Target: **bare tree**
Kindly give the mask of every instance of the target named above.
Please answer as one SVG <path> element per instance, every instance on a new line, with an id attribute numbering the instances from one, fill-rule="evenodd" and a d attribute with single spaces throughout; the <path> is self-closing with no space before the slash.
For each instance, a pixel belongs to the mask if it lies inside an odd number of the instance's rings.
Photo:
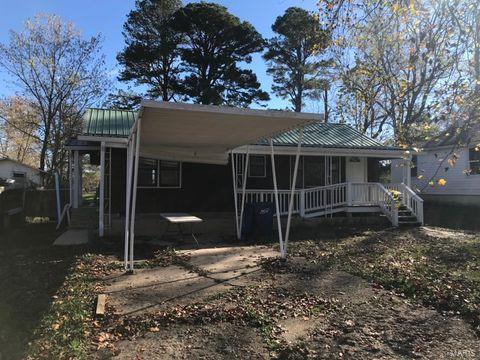
<path id="1" fill-rule="evenodd" d="M 27 21 L 22 32 L 11 31 L 9 44 L 0 44 L 0 67 L 6 71 L 18 89 L 18 93 L 30 103 L 38 113 L 38 128 L 31 134 L 40 140 L 39 168 L 49 173 L 57 169 L 62 171 L 65 160 L 63 149 L 64 141 L 79 131 L 81 124 L 81 115 L 86 108 L 99 99 L 108 85 L 103 57 L 100 53 L 101 41 L 100 36 L 94 36 L 86 40 L 82 39 L 80 32 L 70 23 L 65 23 L 57 15 L 39 15 Z"/>
<path id="2" fill-rule="evenodd" d="M 0 156 L 7 157 L 35 167 L 38 166 L 39 161 L 40 139 L 35 134 L 38 127 L 38 115 L 33 107 L 23 99 L 17 97 L 13 97 L 0 102 Z"/>

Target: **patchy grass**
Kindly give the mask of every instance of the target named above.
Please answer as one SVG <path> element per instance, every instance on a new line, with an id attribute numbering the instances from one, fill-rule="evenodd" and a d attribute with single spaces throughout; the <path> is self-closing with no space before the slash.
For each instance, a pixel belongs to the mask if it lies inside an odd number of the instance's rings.
<path id="1" fill-rule="evenodd" d="M 93 255 L 87 254 L 78 257 L 58 292 L 53 297 L 53 301 L 50 308 L 42 319 L 40 325 L 35 334 L 36 339 L 30 347 L 26 357 L 30 359 L 48 358 L 66 359 L 70 358 L 81 359 L 86 359 L 89 342 L 89 336 L 92 331 L 92 314 L 95 296 L 94 294 L 95 286 Z"/>
<path id="2" fill-rule="evenodd" d="M 28 350 L 27 359 L 89 359 L 90 347 L 98 335 L 99 322 L 94 317 L 94 311 L 97 295 L 103 291 L 99 280 L 121 267 L 118 262 L 113 262 L 111 258 L 96 254 L 87 253 L 76 257 L 76 261 L 69 270 L 64 282 L 53 298 L 50 309 L 44 315 L 35 333 L 35 338 Z"/>
<path id="3" fill-rule="evenodd" d="M 2 232 L 0 236 L 0 287 L 5 290 L 0 298 L 0 359 L 81 358 L 86 356 L 91 319 L 98 277 L 102 276 L 117 265 L 99 255 L 84 255 L 87 251 L 87 247 L 55 247 L 51 245 L 59 233 L 55 229 L 55 224 L 43 221 L 30 221 L 23 227 Z"/>
<path id="4" fill-rule="evenodd" d="M 480 237 L 473 233 L 467 235 L 450 230 L 440 230 L 425 228 L 415 228 L 404 230 L 367 231 L 332 241 L 299 241 L 292 246 L 291 254 L 304 256 L 308 259 L 344 270 L 393 290 L 397 293 L 417 300 L 428 306 L 433 306 L 440 311 L 459 314 L 479 331 L 480 319 Z"/>
<path id="5" fill-rule="evenodd" d="M 0 286 L 3 290 L 0 299 L 0 357 L 7 359 L 17 359 L 24 358 L 24 353 L 28 343 L 33 337 L 33 332 L 45 312 L 49 309 L 53 296 L 61 286 L 76 256 L 84 250 L 80 248 L 58 248 L 51 245 L 58 234 L 55 230 L 55 223 L 38 222 L 40 223 L 29 223 L 21 228 L 5 230 L 0 234 Z"/>
<path id="6" fill-rule="evenodd" d="M 261 272 L 252 274 L 251 282 L 225 290 L 198 301 L 181 305 L 173 303 L 168 307 L 140 315 L 120 316 L 107 303 L 107 316 L 101 319 L 93 319 L 96 295 L 103 291 L 103 279 L 113 271 L 119 272 L 121 264 L 101 255 L 81 254 L 80 249 L 56 253 L 44 244 L 26 254 L 16 247 L 4 255 L 4 260 L 14 254 L 16 271 L 9 273 L 7 267 L 0 268 L 4 275 L 25 282 L 8 303 L 0 302 L 0 323 L 2 313 L 8 314 L 27 287 L 41 280 L 48 268 L 54 268 L 49 289 L 44 296 L 42 312 L 37 311 L 36 321 L 28 324 L 37 331 L 24 337 L 31 343 L 25 358 L 85 359 L 94 356 L 112 356 L 121 351 L 124 358 L 148 358 L 149 354 L 158 354 L 157 343 L 169 350 L 196 358 L 230 358 L 225 354 L 240 353 L 244 349 L 264 348 L 270 357 L 285 359 L 356 357 L 360 358 L 425 357 L 435 358 L 446 351 L 468 351 L 475 356 L 477 350 L 472 347 L 476 337 L 468 324 L 453 317 L 459 314 L 475 328 L 480 324 L 480 238 L 476 235 L 435 228 L 388 230 L 327 227 L 319 231 L 297 231 L 289 252 L 291 259 L 285 263 L 274 258 L 262 261 Z M 200 266 L 191 265 L 189 256 L 182 255 L 170 247 L 153 252 L 149 259 L 138 262 L 137 269 L 177 265 L 206 278 L 212 275 Z M 284 335 L 293 322 L 302 336 L 291 341 Z M 246 329 L 260 340 L 250 342 L 240 334 Z M 141 350 L 116 345 L 129 340 Z M 39 273 L 30 280 L 29 266 Z M 35 254 L 48 252 L 50 256 L 37 258 Z M 29 301 L 35 304 L 35 296 L 28 294 Z M 35 268 L 37 262 L 46 262 L 43 267 Z M 255 358 L 269 357 L 260 352 Z M 356 276 L 367 279 L 374 287 Z M 15 288 L 11 278 L 9 286 Z"/>

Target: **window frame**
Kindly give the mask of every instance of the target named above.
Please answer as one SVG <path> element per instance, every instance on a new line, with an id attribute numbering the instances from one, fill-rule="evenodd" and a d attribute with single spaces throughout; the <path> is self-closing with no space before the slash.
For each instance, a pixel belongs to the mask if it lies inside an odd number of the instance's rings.
<path id="1" fill-rule="evenodd" d="M 27 172 L 14 170 L 12 172 L 12 178 L 14 179 L 16 178 L 26 180 L 27 178 Z M 23 176 L 16 176 L 16 174 L 20 174 Z"/>
<path id="2" fill-rule="evenodd" d="M 266 178 L 266 172 L 267 174 L 266 167 L 266 155 L 258 155 L 254 154 L 256 155 L 249 155 L 248 172 L 248 177 L 251 178 Z M 251 175 L 251 169 L 252 163 L 251 161 L 253 157 L 263 158 L 263 175 Z"/>
<path id="3" fill-rule="evenodd" d="M 178 189 L 182 188 L 182 162 L 178 161 L 162 160 L 157 160 L 157 187 L 161 189 Z M 179 164 L 178 165 L 178 185 L 174 186 L 169 186 L 161 185 L 160 177 L 161 175 L 161 169 L 160 171 L 162 161 L 166 161 Z"/>
<path id="4" fill-rule="evenodd" d="M 468 158 L 469 174 L 466 175 L 469 176 L 476 176 L 480 175 L 480 151 L 476 151 L 475 148 L 476 147 L 469 147 L 468 150 Z M 477 172 L 472 172 L 472 165 L 471 167 L 472 162 L 476 163 L 477 165 Z M 477 154 L 478 159 L 473 159 L 473 161 L 471 156 L 472 152 Z"/>
<path id="5" fill-rule="evenodd" d="M 169 160 L 163 160 L 146 158 L 144 159 L 153 160 L 156 162 L 156 185 L 149 186 L 147 185 L 138 185 L 137 188 L 142 189 L 180 189 L 182 188 L 183 176 L 183 162 L 179 161 Z M 178 164 L 179 179 L 178 184 L 177 186 L 168 186 L 160 185 L 160 173 L 161 161 L 165 161 L 174 162 Z"/>

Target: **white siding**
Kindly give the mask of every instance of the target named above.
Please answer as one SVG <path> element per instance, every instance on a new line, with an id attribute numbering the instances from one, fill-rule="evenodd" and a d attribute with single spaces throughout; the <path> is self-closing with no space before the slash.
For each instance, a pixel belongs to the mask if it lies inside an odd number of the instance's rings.
<path id="1" fill-rule="evenodd" d="M 469 155 L 467 147 L 454 152 L 459 157 L 454 166 L 449 166 L 447 157 L 452 149 L 432 150 L 423 150 L 418 156 L 418 175 L 423 175 L 422 179 L 412 177 L 412 188 L 419 189 L 425 194 L 440 195 L 480 195 L 480 175 L 468 175 L 463 172 L 469 169 Z M 438 180 L 442 178 L 446 180 L 446 186 L 438 186 Z M 433 180 L 435 185 L 432 187 L 428 185 L 428 181 L 433 177 L 434 176 Z M 447 166 L 449 171 L 444 171 Z M 434 175 L 438 168 L 438 174 Z"/>
<path id="2" fill-rule="evenodd" d="M 6 159 L 8 160 L 0 160 L 0 178 L 7 179 L 13 179 L 13 172 L 20 172 L 26 174 L 26 178 L 32 182 L 39 185 L 41 183 L 40 174 L 39 170 L 36 170 L 28 166 Z"/>

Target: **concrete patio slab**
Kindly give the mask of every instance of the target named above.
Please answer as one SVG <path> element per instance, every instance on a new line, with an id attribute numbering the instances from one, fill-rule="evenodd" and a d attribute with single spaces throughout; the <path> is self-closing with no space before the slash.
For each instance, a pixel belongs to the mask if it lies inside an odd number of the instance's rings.
<path id="1" fill-rule="evenodd" d="M 262 259 L 272 256 L 277 256 L 276 252 L 265 246 L 249 246 L 245 247 L 228 247 L 178 251 L 183 255 L 188 255 L 188 260 L 184 266 L 178 265 L 172 265 L 150 269 L 137 269 L 133 275 L 120 275 L 107 281 L 105 292 L 109 298 L 109 303 L 115 308 L 118 313 L 123 315 L 155 311 L 169 307 L 173 304 L 180 305 L 202 301 L 212 295 L 229 290 L 234 286 L 243 286 L 254 283 L 257 276 L 261 273 L 259 263 Z"/>
<path id="2" fill-rule="evenodd" d="M 201 300 L 213 294 L 230 289 L 230 285 L 219 283 L 213 279 L 201 276 L 179 266 L 171 265 L 170 266 L 151 269 L 142 269 L 136 270 L 134 275 L 122 275 L 111 280 L 105 290 L 109 297 L 109 301 L 120 315 L 132 314 L 158 310 L 173 305 L 182 305 Z"/>
<path id="3" fill-rule="evenodd" d="M 60 246 L 70 246 L 88 244 L 88 229 L 69 229 L 58 237 L 54 242 L 53 245 Z"/>
<path id="4" fill-rule="evenodd" d="M 224 280 L 234 279 L 250 273 L 257 272 L 260 268 L 259 263 L 265 258 L 279 256 L 277 252 L 266 246 L 247 246 L 243 247 L 232 247 L 210 248 L 188 251 L 181 251 L 190 257 L 189 263 L 207 272 L 209 277 L 218 280 Z"/>

